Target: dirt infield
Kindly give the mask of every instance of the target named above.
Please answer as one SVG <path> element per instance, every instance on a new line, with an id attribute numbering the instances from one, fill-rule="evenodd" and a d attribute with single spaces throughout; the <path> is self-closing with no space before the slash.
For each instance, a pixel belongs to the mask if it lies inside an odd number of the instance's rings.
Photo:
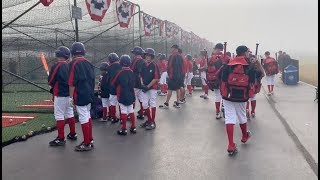
<path id="1" fill-rule="evenodd" d="M 53 109 L 54 107 L 54 103 L 50 100 L 45 100 L 43 101 L 37 102 L 32 104 L 19 106 L 19 108 L 31 108 L 46 109 Z"/>
<path id="2" fill-rule="evenodd" d="M 299 75 L 300 81 L 302 81 L 315 86 L 318 86 L 318 64 L 300 64 L 299 67 Z"/>
<path id="3" fill-rule="evenodd" d="M 2 113 L 2 128 L 4 127 L 8 127 L 16 125 L 24 122 L 27 121 L 31 120 L 38 116 L 34 114 L 16 114 Z"/>

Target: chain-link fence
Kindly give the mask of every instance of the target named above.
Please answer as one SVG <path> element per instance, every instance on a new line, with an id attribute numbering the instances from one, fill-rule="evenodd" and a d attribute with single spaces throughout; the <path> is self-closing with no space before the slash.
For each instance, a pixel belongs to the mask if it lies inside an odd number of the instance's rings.
<path id="1" fill-rule="evenodd" d="M 47 74 L 44 69 L 40 57 L 40 53 L 44 54 L 50 68 L 54 60 L 54 52 L 56 48 L 62 45 L 70 47 L 76 38 L 76 29 L 78 29 L 79 41 L 83 42 L 86 47 L 86 58 L 89 60 L 97 67 L 104 61 L 109 53 L 115 52 L 120 55 L 125 54 L 131 55 L 130 51 L 134 46 L 151 47 L 158 53 L 170 54 L 170 48 L 172 44 L 179 44 L 184 54 L 188 53 L 193 54 L 198 53 L 201 48 L 211 49 L 213 44 L 205 41 L 192 33 L 186 33 L 198 38 L 193 40 L 185 40 L 182 34 L 186 32 L 179 27 L 176 36 L 170 38 L 166 36 L 166 28 L 160 37 L 159 31 L 162 30 L 160 26 L 154 26 L 151 30 L 153 35 L 145 37 L 143 21 L 143 13 L 138 5 L 134 5 L 134 13 L 132 17 L 128 28 L 121 28 L 117 17 L 116 8 L 116 1 L 112 0 L 110 6 L 101 22 L 92 21 L 87 9 L 85 0 L 77 0 L 76 5 L 82 9 L 82 19 L 78 21 L 78 28 L 75 25 L 75 21 L 72 17 L 72 5 L 74 5 L 74 0 L 54 0 L 50 6 L 46 7 L 41 4 L 35 5 L 39 0 L 3 0 L 2 3 L 2 69 L 2 146 L 21 140 L 38 133 L 54 130 L 53 104 L 50 100 L 52 99 L 47 82 Z M 33 8 L 15 21 L 8 25 L 8 23 L 26 11 L 33 6 Z M 96 74 L 100 72 L 97 69 Z"/>

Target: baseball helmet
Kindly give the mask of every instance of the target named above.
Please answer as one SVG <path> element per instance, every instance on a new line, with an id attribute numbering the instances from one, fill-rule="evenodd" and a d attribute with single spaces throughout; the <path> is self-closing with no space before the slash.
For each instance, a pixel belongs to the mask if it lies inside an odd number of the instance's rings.
<path id="1" fill-rule="evenodd" d="M 144 53 L 144 51 L 141 47 L 137 46 L 132 49 L 134 50 L 131 50 L 131 54 L 132 53 L 136 55 L 143 55 Z"/>
<path id="2" fill-rule="evenodd" d="M 246 46 L 242 45 L 240 47 L 239 45 L 236 49 L 236 51 L 237 55 L 241 55 L 249 50 Z"/>
<path id="3" fill-rule="evenodd" d="M 187 54 L 186 57 L 187 60 L 192 60 L 192 56 L 189 54 Z"/>
<path id="4" fill-rule="evenodd" d="M 216 49 L 223 50 L 224 46 L 222 43 L 218 43 L 216 44 L 214 49 Z"/>
<path id="5" fill-rule="evenodd" d="M 108 56 L 108 61 L 111 63 L 118 61 L 119 59 L 118 55 L 115 53 L 110 53 Z"/>
<path id="6" fill-rule="evenodd" d="M 99 68 L 101 72 L 102 71 L 107 71 L 108 63 L 106 62 L 102 62 Z"/>
<path id="7" fill-rule="evenodd" d="M 161 54 L 160 59 L 163 60 L 161 59 L 166 59 L 166 55 L 165 54 Z"/>
<path id="8" fill-rule="evenodd" d="M 57 58 L 60 57 L 67 59 L 69 59 L 70 55 L 70 51 L 69 48 L 68 48 L 64 46 L 62 46 L 58 47 L 59 48 L 55 51 L 55 55 Z"/>
<path id="9" fill-rule="evenodd" d="M 71 54 L 72 56 L 76 55 L 80 55 L 84 56 L 85 54 L 85 47 L 83 43 L 79 42 L 74 42 L 72 45 L 71 50 Z"/>
<path id="10" fill-rule="evenodd" d="M 120 58 L 120 64 L 125 67 L 127 67 L 131 65 L 131 59 L 129 55 L 122 55 Z"/>
<path id="11" fill-rule="evenodd" d="M 143 54 L 148 55 L 146 54 L 151 55 L 152 59 L 153 58 L 155 57 L 155 53 L 154 49 L 150 48 L 146 48 L 145 51 L 145 53 Z"/>

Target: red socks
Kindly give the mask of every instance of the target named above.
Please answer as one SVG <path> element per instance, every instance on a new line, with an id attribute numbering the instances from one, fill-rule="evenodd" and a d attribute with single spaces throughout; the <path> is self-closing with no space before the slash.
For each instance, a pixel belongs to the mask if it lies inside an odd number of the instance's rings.
<path id="1" fill-rule="evenodd" d="M 131 120 L 131 128 L 135 128 L 135 118 L 134 113 L 130 113 L 129 115 Z"/>
<path id="2" fill-rule="evenodd" d="M 268 89 L 269 94 L 271 92 L 271 88 L 270 85 L 267 85 Z"/>
<path id="3" fill-rule="evenodd" d="M 191 85 L 187 85 L 187 88 L 190 95 L 192 92 L 192 86 Z"/>
<path id="4" fill-rule="evenodd" d="M 89 129 L 89 122 L 87 123 L 81 124 L 83 134 L 84 140 L 84 144 L 88 145 L 90 143 L 89 132 L 90 134 Z"/>
<path id="5" fill-rule="evenodd" d="M 107 107 L 103 107 L 103 120 L 106 120 L 107 119 L 107 115 L 108 109 Z"/>
<path id="6" fill-rule="evenodd" d="M 167 85 L 166 84 L 162 84 L 161 87 L 161 92 L 163 93 L 167 93 Z"/>
<path id="7" fill-rule="evenodd" d="M 120 114 L 120 118 L 122 122 L 122 129 L 126 129 L 126 127 L 127 115 L 125 114 Z"/>
<path id="8" fill-rule="evenodd" d="M 148 108 L 144 110 L 148 118 L 148 121 L 152 121 L 152 119 L 150 113 L 150 109 Z"/>
<path id="9" fill-rule="evenodd" d="M 247 139 L 248 138 L 247 133 L 247 123 L 243 123 L 245 124 L 240 124 L 240 126 L 242 133 L 242 139 Z"/>
<path id="10" fill-rule="evenodd" d="M 271 92 L 273 92 L 274 85 L 271 85 Z"/>
<path id="11" fill-rule="evenodd" d="M 219 113 L 220 111 L 220 102 L 215 102 L 216 109 L 216 113 Z"/>
<path id="12" fill-rule="evenodd" d="M 92 130 L 92 120 L 90 117 L 89 122 L 89 140 L 91 141 L 93 139 Z"/>
<path id="13" fill-rule="evenodd" d="M 76 133 L 75 130 L 75 124 L 76 120 L 75 117 L 71 117 L 73 118 L 69 118 L 67 119 L 69 126 L 70 130 L 70 134 L 75 134 Z"/>
<path id="14" fill-rule="evenodd" d="M 112 119 L 116 119 L 116 107 L 114 106 L 110 106 L 109 108 L 109 112 Z"/>
<path id="15" fill-rule="evenodd" d="M 164 93 L 168 93 L 167 92 L 168 87 L 167 84 L 162 85 L 164 86 Z"/>
<path id="16" fill-rule="evenodd" d="M 255 113 L 256 104 L 256 100 L 252 100 L 254 101 L 251 101 L 251 113 Z"/>
<path id="17" fill-rule="evenodd" d="M 58 138 L 63 139 L 64 139 L 64 131 L 65 121 L 63 120 L 56 120 L 56 124 L 58 131 Z"/>
<path id="18" fill-rule="evenodd" d="M 226 124 L 226 130 L 228 138 L 228 142 L 229 142 L 228 148 L 229 150 L 233 150 L 235 147 L 233 139 L 234 129 L 234 124 Z"/>
<path id="19" fill-rule="evenodd" d="M 208 95 L 208 91 L 209 89 L 208 85 L 205 85 L 204 88 L 205 94 Z"/>
<path id="20" fill-rule="evenodd" d="M 153 107 L 151 108 L 152 114 L 152 120 L 151 118 L 152 122 L 155 122 L 156 108 L 157 107 Z"/>

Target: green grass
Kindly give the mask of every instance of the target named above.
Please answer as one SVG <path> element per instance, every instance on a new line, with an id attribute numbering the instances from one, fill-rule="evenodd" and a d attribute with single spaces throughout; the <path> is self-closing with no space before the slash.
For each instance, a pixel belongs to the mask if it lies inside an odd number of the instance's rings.
<path id="1" fill-rule="evenodd" d="M 10 140 L 18 136 L 20 136 L 27 135 L 30 131 L 34 131 L 34 132 L 38 131 L 43 130 L 42 124 L 46 125 L 46 127 L 53 127 L 55 126 L 55 122 L 53 114 L 36 114 L 39 116 L 31 120 L 28 121 L 27 120 L 25 125 L 20 124 L 8 127 L 2 128 L 2 143 Z"/>
<path id="2" fill-rule="evenodd" d="M 2 93 L 2 112 L 26 112 L 30 111 L 45 112 L 51 112 L 54 110 L 50 110 L 31 108 L 17 108 L 17 106 L 26 105 L 45 100 L 49 100 L 52 97 L 50 93 L 46 92 L 18 92 L 14 93 Z"/>

